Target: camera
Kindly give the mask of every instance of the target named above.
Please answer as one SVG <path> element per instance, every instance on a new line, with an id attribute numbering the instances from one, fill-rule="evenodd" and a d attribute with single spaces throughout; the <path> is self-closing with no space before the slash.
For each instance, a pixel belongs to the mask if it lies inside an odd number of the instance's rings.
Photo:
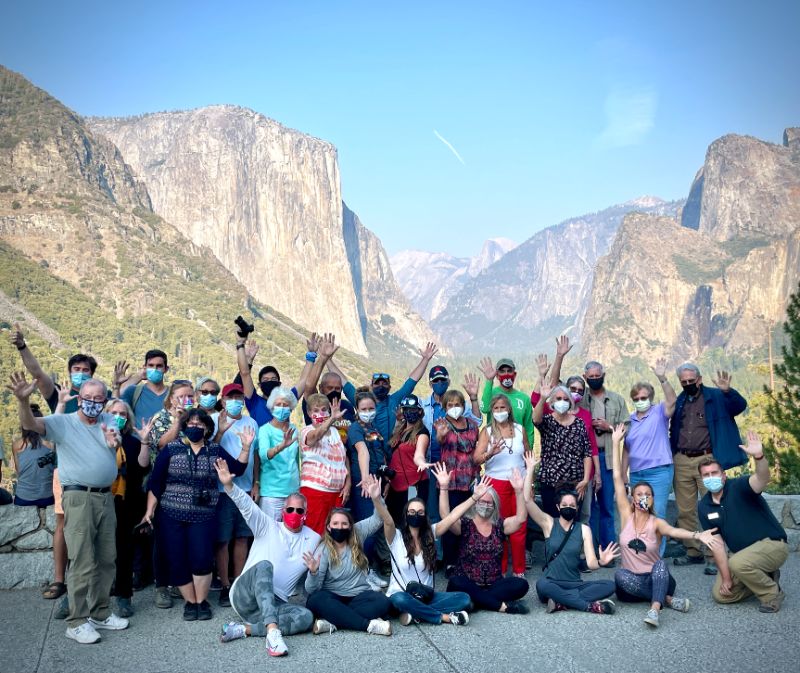
<path id="1" fill-rule="evenodd" d="M 238 328 L 238 336 L 242 338 L 247 338 L 249 334 L 253 333 L 255 329 L 254 325 L 246 322 L 240 314 L 234 321 Z"/>
<path id="2" fill-rule="evenodd" d="M 388 481 L 394 479 L 397 474 L 396 470 L 392 469 L 387 465 L 382 465 L 376 469 L 376 474 L 377 476 Z"/>
<path id="3" fill-rule="evenodd" d="M 37 459 L 37 464 L 39 468 L 43 468 L 50 464 L 55 464 L 57 455 L 55 451 L 51 451 L 51 452 Z"/>
<path id="4" fill-rule="evenodd" d="M 195 506 L 209 506 L 211 503 L 211 495 L 208 489 L 201 489 L 195 496 Z"/>

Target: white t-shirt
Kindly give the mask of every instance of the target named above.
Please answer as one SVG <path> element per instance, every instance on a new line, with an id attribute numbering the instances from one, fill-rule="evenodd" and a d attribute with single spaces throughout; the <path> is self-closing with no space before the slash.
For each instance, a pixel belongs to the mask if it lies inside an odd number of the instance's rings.
<path id="1" fill-rule="evenodd" d="M 500 450 L 485 463 L 485 475 L 495 479 L 506 481 L 510 479 L 512 468 L 517 468 L 523 477 L 525 473 L 523 433 L 521 424 L 514 423 L 514 439 L 502 438 Z M 490 446 L 492 441 L 491 427 L 488 428 Z"/>
<path id="2" fill-rule="evenodd" d="M 253 486 L 254 457 L 258 449 L 258 426 L 254 419 L 248 416 L 242 416 L 233 423 L 223 435 L 220 444 L 231 457 L 238 458 L 242 449 L 242 442 L 239 435 L 247 426 L 254 430 L 254 438 L 249 455 L 248 465 L 244 473 L 234 478 L 234 483 L 245 491 L 249 493 Z M 211 415 L 215 428 L 215 435 L 218 429 L 219 414 L 224 412 L 219 412 Z M 220 482 L 218 491 L 223 492 L 224 488 Z"/>
<path id="3" fill-rule="evenodd" d="M 413 566 L 408 560 L 408 556 L 402 533 L 398 528 L 392 542 L 389 546 L 392 557 L 392 572 L 386 594 L 387 598 L 395 593 L 404 591 L 407 583 L 414 581 L 433 587 L 434 583 L 433 573 L 425 567 L 423 553 L 415 555 Z"/>

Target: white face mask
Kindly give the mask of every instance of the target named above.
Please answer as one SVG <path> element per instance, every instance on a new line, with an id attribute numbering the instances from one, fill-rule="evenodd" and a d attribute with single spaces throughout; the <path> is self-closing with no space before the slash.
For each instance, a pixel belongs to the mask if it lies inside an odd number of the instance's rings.
<path id="1" fill-rule="evenodd" d="M 365 423 L 369 423 L 373 421 L 376 415 L 376 411 L 374 409 L 369 411 L 362 411 L 358 413 L 360 420 Z"/>
<path id="2" fill-rule="evenodd" d="M 565 414 L 569 410 L 571 405 L 569 401 L 565 400 L 557 400 L 552 404 L 553 408 L 557 413 L 561 414 Z"/>
<path id="3" fill-rule="evenodd" d="M 500 411 L 498 412 L 493 412 L 493 418 L 496 422 L 501 423 L 508 421 L 509 413 L 506 411 Z"/>
<path id="4" fill-rule="evenodd" d="M 451 407 L 446 412 L 447 416 L 454 420 L 458 420 L 462 415 L 464 411 L 462 407 Z"/>

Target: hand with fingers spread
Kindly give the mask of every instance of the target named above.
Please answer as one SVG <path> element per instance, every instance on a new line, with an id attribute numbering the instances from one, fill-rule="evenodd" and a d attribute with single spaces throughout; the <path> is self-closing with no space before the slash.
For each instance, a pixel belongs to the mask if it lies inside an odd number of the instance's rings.
<path id="1" fill-rule="evenodd" d="M 26 345 L 23 334 L 22 329 L 19 324 L 15 322 L 13 331 L 11 333 L 11 345 L 15 347 L 19 350 L 24 349 Z"/>
<path id="2" fill-rule="evenodd" d="M 565 335 L 562 335 L 556 338 L 556 354 L 562 357 L 562 358 L 566 356 L 572 348 L 572 345 L 570 344 L 569 337 Z"/>
<path id="3" fill-rule="evenodd" d="M 433 473 L 440 488 L 448 488 L 454 471 L 448 471 L 444 463 L 440 462 L 433 466 Z"/>
<path id="4" fill-rule="evenodd" d="M 253 364 L 260 349 L 260 348 L 256 341 L 251 339 L 246 341 L 245 346 L 245 355 L 247 362 L 251 365 Z"/>
<path id="5" fill-rule="evenodd" d="M 540 378 L 540 394 L 542 398 L 546 400 L 550 395 L 552 393 L 553 387 L 550 382 L 546 377 Z"/>
<path id="6" fill-rule="evenodd" d="M 340 421 L 345 415 L 345 411 L 341 408 L 340 399 L 335 398 L 330 404 L 331 410 L 331 416 L 332 422 Z"/>
<path id="7" fill-rule="evenodd" d="M 713 383 L 724 393 L 730 391 L 731 387 L 731 383 L 732 375 L 728 372 L 724 370 L 718 370 L 716 379 L 713 379 Z"/>
<path id="8" fill-rule="evenodd" d="M 627 431 L 627 425 L 624 423 L 619 423 L 613 428 L 612 435 L 612 441 L 617 442 L 621 442 L 625 436 Z"/>
<path id="9" fill-rule="evenodd" d="M 449 432 L 450 428 L 445 418 L 438 418 L 433 424 L 436 434 L 437 442 L 442 443 Z"/>
<path id="10" fill-rule="evenodd" d="M 303 559 L 304 563 L 312 575 L 316 574 L 319 568 L 320 563 L 320 559 L 314 556 L 313 552 L 307 551 L 303 553 Z"/>
<path id="11" fill-rule="evenodd" d="M 236 433 L 241 442 L 243 450 L 249 450 L 255 438 L 255 430 L 251 426 L 247 425 L 240 432 Z"/>
<path id="12" fill-rule="evenodd" d="M 578 500 L 582 500 L 584 498 L 588 484 L 588 475 L 585 479 L 577 483 L 575 487 L 576 492 L 578 495 Z"/>
<path id="13" fill-rule="evenodd" d="M 112 388 L 117 389 L 129 378 L 127 372 L 129 368 L 129 364 L 125 361 L 118 361 L 114 367 L 112 381 Z"/>
<path id="14" fill-rule="evenodd" d="M 381 496 L 381 479 L 376 477 L 373 475 L 367 475 L 365 487 L 366 485 L 367 496 L 373 500 L 379 499 Z"/>
<path id="15" fill-rule="evenodd" d="M 37 382 L 36 378 L 32 382 L 28 383 L 23 372 L 12 372 L 10 379 L 10 385 L 5 387 L 11 391 L 20 402 L 27 402 L 30 397 L 36 388 Z"/>
<path id="16" fill-rule="evenodd" d="M 217 473 L 219 480 L 226 489 L 227 490 L 231 488 L 233 484 L 233 476 L 230 472 L 226 461 L 219 457 L 214 463 L 214 467 Z"/>
<path id="17" fill-rule="evenodd" d="M 707 546 L 709 549 L 713 549 L 719 544 L 718 542 L 717 533 L 718 529 L 716 527 L 711 529 L 705 530 L 701 532 L 697 535 L 697 539 Z"/>
<path id="18" fill-rule="evenodd" d="M 431 342 L 427 342 L 425 348 L 419 350 L 420 357 L 426 361 L 430 361 L 438 351 L 438 347 L 435 343 Z"/>
<path id="19" fill-rule="evenodd" d="M 137 429 L 134 428 L 134 433 L 139 439 L 143 443 L 149 443 L 149 439 L 150 433 L 155 423 L 155 416 L 154 416 L 148 420 L 142 419 L 140 423 L 140 427 Z"/>
<path id="20" fill-rule="evenodd" d="M 103 432 L 106 444 L 109 448 L 114 449 L 118 448 L 121 444 L 121 440 L 119 432 L 115 427 L 108 427 L 105 423 L 101 423 L 101 429 Z"/>
<path id="21" fill-rule="evenodd" d="M 235 422 L 235 420 L 228 416 L 227 412 L 224 410 L 219 413 L 217 420 L 217 433 L 220 438 Z M 183 407 L 178 407 L 179 411 Z"/>
<path id="22" fill-rule="evenodd" d="M 509 482 L 512 487 L 515 491 L 519 491 L 523 488 L 524 480 L 523 476 L 517 468 L 513 468 L 509 477 Z"/>
<path id="23" fill-rule="evenodd" d="M 483 357 L 480 361 L 478 368 L 483 374 L 487 381 L 492 381 L 496 377 L 497 373 L 496 369 L 493 363 L 491 358 L 487 357 Z"/>
<path id="24" fill-rule="evenodd" d="M 70 387 L 58 388 L 57 399 L 57 407 L 65 408 L 67 404 L 79 397 L 78 393 L 73 393 Z"/>
<path id="25" fill-rule="evenodd" d="M 464 389 L 467 393 L 468 397 L 472 400 L 478 396 L 478 392 L 479 382 L 478 377 L 472 372 L 465 374 L 464 383 Z"/>
<path id="26" fill-rule="evenodd" d="M 537 367 L 539 374 L 540 379 L 544 380 L 546 375 L 550 368 L 547 355 L 541 352 L 536 358 Z"/>
<path id="27" fill-rule="evenodd" d="M 759 436 L 755 431 L 748 431 L 747 435 L 748 443 L 740 445 L 741 449 L 751 456 L 763 457 L 763 446 Z"/>
<path id="28" fill-rule="evenodd" d="M 317 353 L 321 342 L 320 337 L 316 332 L 312 332 L 308 338 L 306 342 L 308 352 Z"/>
<path id="29" fill-rule="evenodd" d="M 527 471 L 532 473 L 535 469 L 539 462 L 533 450 L 529 450 L 524 453 L 524 460 L 526 467 Z"/>
<path id="30" fill-rule="evenodd" d="M 617 543 L 611 541 L 604 550 L 601 546 L 599 549 L 599 563 L 604 566 L 611 563 L 622 554 Z"/>
<path id="31" fill-rule="evenodd" d="M 655 366 L 651 367 L 651 369 L 659 381 L 663 381 L 666 377 L 666 370 L 667 364 L 666 359 L 661 358 L 656 361 Z"/>
<path id="32" fill-rule="evenodd" d="M 335 335 L 331 333 L 326 333 L 321 340 L 318 353 L 322 356 L 329 358 L 333 357 L 339 348 L 335 342 Z"/>
<path id="33" fill-rule="evenodd" d="M 482 478 L 474 488 L 472 497 L 477 501 L 479 499 L 492 487 L 492 483 L 489 477 L 484 475 Z"/>
<path id="34" fill-rule="evenodd" d="M 295 428 L 290 425 L 287 429 L 283 431 L 283 437 L 281 442 L 278 446 L 282 450 L 290 446 L 294 443 L 295 439 Z M 251 433 L 253 433 L 252 429 L 249 429 Z"/>

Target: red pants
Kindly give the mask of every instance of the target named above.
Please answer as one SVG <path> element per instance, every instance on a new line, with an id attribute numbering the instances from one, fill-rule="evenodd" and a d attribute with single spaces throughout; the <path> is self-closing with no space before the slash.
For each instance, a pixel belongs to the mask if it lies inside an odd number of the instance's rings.
<path id="1" fill-rule="evenodd" d="M 525 544 L 527 523 L 527 519 L 515 533 L 510 535 L 508 540 L 504 545 L 504 550 L 502 560 L 502 573 L 506 573 L 508 565 L 509 544 L 512 558 L 512 569 L 515 574 L 525 573 Z M 502 518 L 508 518 L 516 515 L 516 494 L 509 481 L 490 478 L 493 487 L 496 491 L 500 500 L 500 514 Z"/>
<path id="2" fill-rule="evenodd" d="M 326 520 L 329 512 L 335 507 L 340 507 L 342 503 L 338 492 L 326 492 L 303 486 L 300 490 L 307 500 L 307 509 L 305 525 L 321 535 L 324 534 Z"/>

